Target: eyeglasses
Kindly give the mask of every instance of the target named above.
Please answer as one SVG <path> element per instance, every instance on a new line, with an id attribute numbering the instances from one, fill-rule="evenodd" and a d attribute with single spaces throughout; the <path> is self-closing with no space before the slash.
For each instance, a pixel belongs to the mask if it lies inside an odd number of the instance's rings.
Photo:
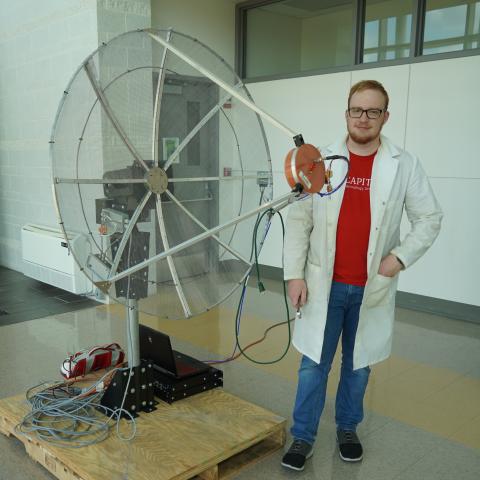
<path id="1" fill-rule="evenodd" d="M 364 112 L 365 112 L 367 117 L 370 119 L 378 119 L 385 110 L 383 109 L 377 109 L 373 108 L 369 109 L 364 109 L 357 107 L 352 107 L 347 110 L 350 117 L 353 118 L 361 118 Z"/>

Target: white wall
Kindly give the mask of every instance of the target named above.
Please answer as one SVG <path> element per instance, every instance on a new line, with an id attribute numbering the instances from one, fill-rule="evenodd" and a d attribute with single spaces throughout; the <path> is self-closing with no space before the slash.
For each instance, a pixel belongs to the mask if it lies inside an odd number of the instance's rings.
<path id="1" fill-rule="evenodd" d="M 304 18 L 301 23 L 301 46 L 296 52 L 300 52 L 301 60 L 301 70 L 305 71 L 319 68 L 320 65 L 325 66 L 346 65 L 350 63 L 352 48 L 352 36 L 351 31 L 353 23 L 350 5 L 344 5 L 339 7 L 330 9 L 317 16 Z M 325 48 L 325 45 L 331 45 L 331 48 Z"/>
<path id="2" fill-rule="evenodd" d="M 153 27 L 166 29 L 170 28 L 198 39 L 211 48 L 231 65 L 234 65 L 235 43 L 235 5 L 233 1 L 226 0 L 151 0 L 151 22 Z"/>
<path id="3" fill-rule="evenodd" d="M 402 290 L 476 305 L 480 305 L 480 282 L 478 276 L 480 269 L 480 256 L 478 252 L 480 233 L 480 161 L 480 123 L 477 115 L 480 110 L 480 56 L 462 58 L 412 65 L 406 129 L 406 148 L 419 155 L 444 211 L 444 218 L 442 231 L 430 254 L 425 257 L 417 270 L 408 271 L 401 277 L 400 286 Z"/>
<path id="4" fill-rule="evenodd" d="M 287 73 L 301 70 L 301 58 L 300 54 L 302 39 L 302 20 L 294 17 L 260 9 L 252 10 L 248 17 L 249 33 L 246 44 L 246 75 L 252 77 L 272 74 L 270 72 Z M 274 39 L 274 42 L 266 43 L 265 38 Z"/>
<path id="5" fill-rule="evenodd" d="M 97 48 L 99 43 L 127 30 L 150 25 L 150 0 L 51 0 L 40 2 L 36 0 L 25 0 L 21 2 L 2 1 L 0 20 L 0 256 L 0 264 L 16 270 L 22 271 L 20 233 L 22 225 L 30 222 L 54 226 L 57 222 L 51 191 L 51 173 L 48 143 L 57 108 L 64 90 L 73 74 L 84 58 Z"/>
<path id="6" fill-rule="evenodd" d="M 401 274 L 399 290 L 474 305 L 480 305 L 480 284 L 477 273 L 480 269 L 478 242 L 480 235 L 480 163 L 478 159 L 480 148 L 479 122 L 477 114 L 480 110 L 480 96 L 478 86 L 480 75 L 480 55 L 462 58 L 306 77 L 249 84 L 249 88 L 258 104 L 292 129 L 302 133 L 307 142 L 322 146 L 329 143 L 345 133 L 344 114 L 349 87 L 360 79 L 376 79 L 384 84 L 390 95 L 390 119 L 383 132 L 400 146 L 419 156 L 444 211 L 443 227 L 439 237 L 429 252 L 413 266 Z M 285 154 L 293 146 L 290 138 L 268 125 L 267 131 L 275 174 L 274 198 L 288 190 L 283 177 L 283 162 Z M 281 238 L 279 226 L 274 224 L 261 255 L 262 264 L 281 267 Z M 404 235 L 409 225 L 405 220 L 402 230 Z"/>

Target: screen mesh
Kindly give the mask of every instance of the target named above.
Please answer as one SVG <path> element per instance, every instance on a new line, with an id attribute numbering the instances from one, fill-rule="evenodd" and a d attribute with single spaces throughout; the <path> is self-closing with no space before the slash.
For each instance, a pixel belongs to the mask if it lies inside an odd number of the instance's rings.
<path id="1" fill-rule="evenodd" d="M 252 260 L 252 236 L 256 215 L 197 241 L 198 236 L 258 207 L 272 199 L 272 173 L 270 156 L 262 123 L 258 115 L 209 78 L 161 44 L 154 36 L 163 39 L 245 97 L 250 98 L 248 91 L 225 61 L 198 40 L 174 31 L 146 30 L 126 33 L 103 45 L 80 66 L 70 83 L 60 105 L 52 135 L 51 148 L 57 206 L 65 230 L 82 234 L 88 239 L 88 250 L 71 251 L 87 276 L 94 282 L 111 282 L 107 293 L 122 304 L 129 298 L 138 299 L 140 310 L 166 318 L 184 318 L 204 312 L 228 297 L 241 283 L 249 271 Z M 258 244 L 262 240 L 265 224 L 259 227 Z M 174 246 L 179 248 L 170 255 L 162 255 Z M 127 269 L 129 273 L 120 278 L 115 278 Z"/>

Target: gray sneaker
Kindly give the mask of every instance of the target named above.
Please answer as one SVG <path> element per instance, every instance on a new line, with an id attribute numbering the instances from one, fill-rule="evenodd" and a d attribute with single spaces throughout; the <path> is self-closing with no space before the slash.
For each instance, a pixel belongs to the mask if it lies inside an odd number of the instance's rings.
<path id="1" fill-rule="evenodd" d="M 298 439 L 294 439 L 290 447 L 283 457 L 282 460 L 281 465 L 287 468 L 295 470 L 300 471 L 304 470 L 305 461 L 313 455 L 313 446 L 306 442 L 302 440 Z"/>
<path id="2" fill-rule="evenodd" d="M 362 460 L 363 456 L 363 449 L 361 444 L 357 435 L 354 431 L 345 430 L 337 429 L 337 438 L 339 449 L 339 453 L 342 460 L 349 462 L 356 462 Z"/>

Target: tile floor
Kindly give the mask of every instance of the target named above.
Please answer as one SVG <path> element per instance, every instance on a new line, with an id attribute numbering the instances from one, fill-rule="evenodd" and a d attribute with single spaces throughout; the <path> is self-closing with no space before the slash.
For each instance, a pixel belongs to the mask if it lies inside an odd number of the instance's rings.
<path id="1" fill-rule="evenodd" d="M 55 314 L 63 313 L 97 305 L 98 303 L 86 297 L 77 295 L 71 293 L 28 277 L 19 272 L 0 266 L 0 326 L 11 324 Z"/>
<path id="2" fill-rule="evenodd" d="M 326 406 L 321 422 L 313 456 L 302 473 L 287 471 L 280 466 L 281 452 L 277 452 L 261 462 L 240 472 L 235 478 L 245 480 L 257 479 L 408 480 L 476 480 L 480 477 L 480 325 L 397 308 L 393 355 L 386 361 L 373 367 L 365 402 L 365 419 L 358 431 L 364 445 L 365 457 L 360 464 L 346 464 L 339 459 L 335 444 L 334 397 L 339 369 L 338 360 L 332 369 Z M 0 398 L 15 395 L 44 380 L 59 379 L 59 366 L 66 354 L 87 346 L 114 340 L 124 344 L 124 308 L 120 304 L 85 309 L 0 326 Z M 223 365 L 226 391 L 264 407 L 290 420 L 296 385 L 296 373 L 299 355 L 291 348 L 282 362 L 271 365 L 256 365 L 243 359 Z M 141 322 L 171 334 L 175 348 L 203 360 L 228 356 L 233 350 L 234 315 L 237 296 L 233 296 L 230 300 L 208 313 L 190 320 L 169 321 L 141 314 Z M 270 281 L 272 289 L 261 295 L 251 288 L 247 297 L 240 338 L 243 346 L 259 338 L 267 327 L 285 318 L 278 286 Z M 54 478 L 28 457 L 19 441 L 0 435 L 0 480 L 43 480 Z M 286 326 L 272 329 L 264 342 L 248 350 L 251 355 L 263 361 L 279 357 L 284 350 L 288 335 Z"/>

